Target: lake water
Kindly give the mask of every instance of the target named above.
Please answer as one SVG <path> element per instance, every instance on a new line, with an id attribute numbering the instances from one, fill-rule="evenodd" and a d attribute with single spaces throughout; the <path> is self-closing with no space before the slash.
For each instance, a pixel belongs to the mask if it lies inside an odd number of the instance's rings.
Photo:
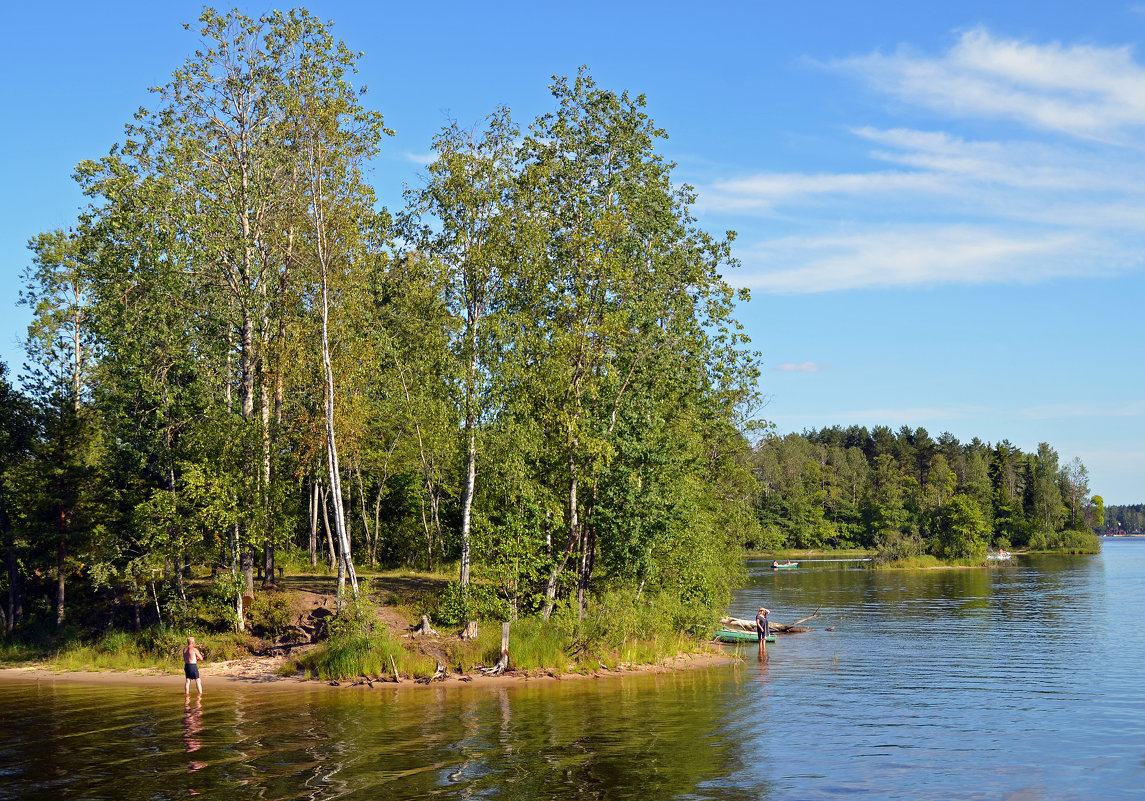
<path id="1" fill-rule="evenodd" d="M 1025 557 L 1008 566 L 982 570 L 872 571 L 848 562 L 804 562 L 797 570 L 772 572 L 766 562 L 752 563 L 750 581 L 738 594 L 731 613 L 746 618 L 762 603 L 787 624 L 819 610 L 810 633 L 780 637 L 761 664 L 754 645 L 740 648 L 742 663 L 679 673 L 496 688 L 465 687 L 420 691 L 245 688 L 208 682 L 203 705 L 185 707 L 180 679 L 170 689 L 0 682 L 0 799 L 178 799 L 195 794 L 224 799 L 669 799 L 1141 799 L 1145 793 L 1145 541 L 1105 541 L 1102 554 L 1089 557 Z"/>

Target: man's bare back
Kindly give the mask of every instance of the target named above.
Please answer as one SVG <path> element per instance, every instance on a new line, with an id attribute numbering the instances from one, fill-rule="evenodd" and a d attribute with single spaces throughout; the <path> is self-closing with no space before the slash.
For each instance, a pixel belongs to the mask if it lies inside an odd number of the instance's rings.
<path id="1" fill-rule="evenodd" d="M 198 693 L 202 695 L 202 687 L 201 680 L 198 669 L 198 661 L 203 658 L 203 654 L 198 648 L 195 643 L 194 637 L 189 637 L 186 646 L 183 650 L 185 678 L 185 694 L 189 694 L 191 680 L 195 681 Z"/>

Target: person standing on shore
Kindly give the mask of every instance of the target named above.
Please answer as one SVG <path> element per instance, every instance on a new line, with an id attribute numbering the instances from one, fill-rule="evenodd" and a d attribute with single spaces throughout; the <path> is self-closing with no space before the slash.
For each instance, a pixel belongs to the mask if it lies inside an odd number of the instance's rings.
<path id="1" fill-rule="evenodd" d="M 202 696 L 202 686 L 198 666 L 198 661 L 203 658 L 203 655 L 196 645 L 194 637 L 188 637 L 187 644 L 183 651 L 185 679 L 185 694 L 189 696 L 191 680 L 195 681 L 199 696 Z"/>

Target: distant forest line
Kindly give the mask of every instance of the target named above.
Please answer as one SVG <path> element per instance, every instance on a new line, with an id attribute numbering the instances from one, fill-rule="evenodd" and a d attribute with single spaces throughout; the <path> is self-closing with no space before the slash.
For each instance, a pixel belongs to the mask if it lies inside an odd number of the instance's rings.
<path id="1" fill-rule="evenodd" d="M 1035 452 L 1026 453 L 1006 440 L 992 445 L 976 438 L 965 444 L 947 432 L 933 439 L 924 428 L 832 427 L 764 439 L 753 451 L 759 483 L 760 539 L 748 544 L 755 549 L 873 547 L 887 558 L 902 558 L 927 553 L 943 558 L 972 558 L 983 555 L 988 547 L 1081 550 L 1097 547 L 1090 531 L 1104 520 L 1103 499 L 1090 494 L 1088 470 L 1077 457 L 1063 464 L 1050 444 L 1041 443 Z"/>
<path id="2" fill-rule="evenodd" d="M 1104 523 L 1096 527 L 1097 532 L 1104 534 L 1125 534 L 1145 532 L 1145 504 L 1133 504 L 1129 505 L 1107 505 Z"/>

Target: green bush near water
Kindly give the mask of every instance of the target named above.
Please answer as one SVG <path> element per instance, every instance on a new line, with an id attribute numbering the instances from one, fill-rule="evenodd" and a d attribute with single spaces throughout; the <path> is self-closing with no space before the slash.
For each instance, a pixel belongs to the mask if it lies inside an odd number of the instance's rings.
<path id="1" fill-rule="evenodd" d="M 1098 553 L 1100 549 L 1100 543 L 1096 534 L 1089 530 L 1067 529 L 1062 531 L 1048 532 L 1043 530 L 1031 535 L 1028 545 L 1030 551 L 1044 552 L 1049 551 L 1071 554 L 1085 554 Z"/>

